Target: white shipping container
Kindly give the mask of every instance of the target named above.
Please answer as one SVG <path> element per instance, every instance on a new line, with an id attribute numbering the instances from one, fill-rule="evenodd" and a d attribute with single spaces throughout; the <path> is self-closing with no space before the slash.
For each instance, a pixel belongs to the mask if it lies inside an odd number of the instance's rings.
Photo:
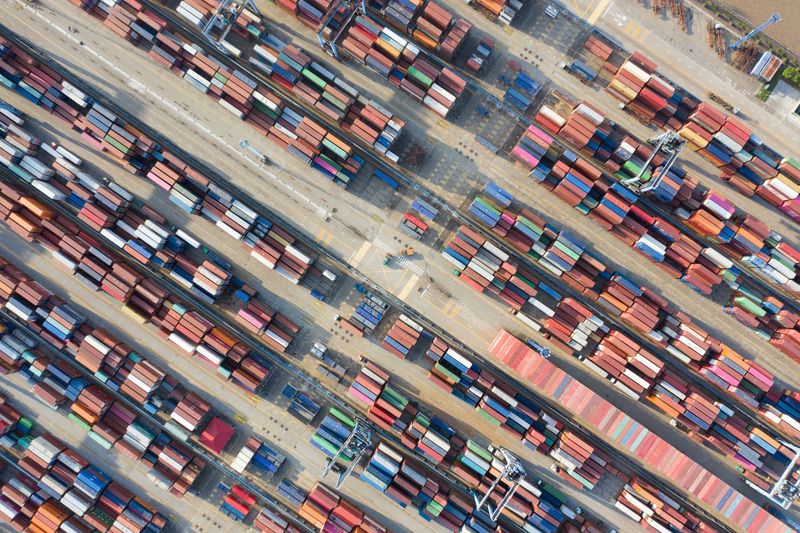
<path id="1" fill-rule="evenodd" d="M 182 350 L 191 355 L 196 351 L 197 347 L 187 339 L 178 333 L 174 332 L 169 335 L 169 340 L 178 346 Z"/>

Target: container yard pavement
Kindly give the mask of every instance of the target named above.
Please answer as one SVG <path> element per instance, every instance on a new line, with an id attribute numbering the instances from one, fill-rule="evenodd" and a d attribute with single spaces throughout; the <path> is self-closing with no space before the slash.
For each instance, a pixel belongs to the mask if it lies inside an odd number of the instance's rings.
<path id="1" fill-rule="evenodd" d="M 430 268 L 430 277 L 437 279 L 437 284 L 444 287 L 442 309 L 435 311 L 436 307 L 429 297 L 416 297 L 415 281 L 409 285 L 409 281 L 420 274 L 404 268 L 394 270 L 386 269 L 386 277 L 398 274 L 402 277 L 396 281 L 388 280 L 397 294 L 408 291 L 409 301 L 422 312 L 432 317 L 470 345 L 478 346 L 483 350 L 488 339 L 474 333 L 469 333 L 470 326 L 476 324 L 477 316 L 469 317 L 473 309 L 485 308 L 486 303 L 482 296 L 473 294 L 467 289 L 442 273 L 443 268 Z M 335 249 L 343 257 L 351 257 L 354 264 L 358 258 L 359 268 L 372 269 L 376 272 L 380 271 L 375 263 L 383 254 L 382 247 L 375 242 L 376 237 L 382 243 L 390 242 L 393 235 L 392 230 L 386 229 L 387 224 L 383 224 L 381 230 L 373 233 L 356 236 L 359 231 L 363 233 L 363 226 L 351 228 L 345 232 L 339 231 L 339 228 L 325 228 L 321 218 L 319 222 L 309 220 L 307 225 L 307 232 L 312 235 L 316 235 L 318 240 Z M 181 137 L 172 134 L 180 127 L 174 124 L 174 118 L 162 116 L 160 121 L 155 120 L 153 110 L 146 106 L 139 114 L 144 120 L 153 125 L 183 145 L 192 152 L 205 154 L 207 159 L 212 160 L 221 168 L 237 169 L 238 173 L 243 173 L 241 161 L 225 160 L 231 156 L 220 149 L 219 153 L 209 154 L 202 138 L 193 142 L 188 142 L 188 137 Z M 171 77 L 166 73 L 152 65 L 142 67 L 142 62 L 136 63 L 132 55 L 121 48 L 111 53 L 121 58 L 125 57 L 122 62 L 126 67 L 130 64 L 135 72 L 138 67 L 143 70 L 136 73 L 152 85 L 170 87 L 176 84 L 180 87 L 186 87 L 178 80 Z M 73 53 L 64 62 L 66 66 L 93 83 L 98 83 L 91 73 L 97 67 L 85 58 L 81 59 L 82 63 L 78 62 L 82 55 Z M 226 116 L 226 125 L 231 124 L 230 131 L 238 133 L 237 124 L 214 106 L 204 105 L 207 103 L 196 104 L 192 100 L 191 107 L 197 116 L 201 114 L 212 122 L 218 116 Z M 313 181 L 318 177 L 312 176 L 306 182 L 296 188 L 304 187 L 301 192 L 308 195 L 309 199 L 324 209 L 332 211 L 328 204 L 322 204 L 322 198 L 328 191 L 321 191 L 314 186 Z M 353 204 L 352 198 L 348 197 L 346 201 L 336 203 L 338 217 L 333 218 L 346 222 L 337 222 L 344 227 L 359 218 L 351 213 L 358 213 L 360 209 L 355 209 L 345 204 Z M 286 192 L 279 186 L 272 190 L 273 182 L 265 178 L 265 184 L 259 185 L 264 189 L 250 189 L 257 192 L 263 190 L 265 194 L 282 195 Z M 80 31 L 88 46 L 92 46 L 91 42 L 93 36 L 100 33 L 101 28 L 90 30 L 84 28 Z M 506 315 L 498 312 L 496 321 L 491 327 L 505 327 L 512 319 Z M 283 212 L 297 212 L 300 218 L 308 207 L 298 203 L 296 206 L 286 207 Z M 111 93 L 114 100 L 120 103 L 125 103 L 123 89 L 118 93 Z M 111 81 L 114 77 L 109 77 L 103 90 L 118 89 Z M 381 220 L 385 220 L 380 210 L 372 210 L 371 214 L 375 215 Z M 451 303 L 447 293 L 456 294 L 456 304 Z M 375 225 L 375 220 L 371 216 L 365 226 L 369 227 Z M 275 205 L 284 205 L 272 200 L 276 196 L 271 196 L 268 203 Z M 126 102 L 135 105 L 140 100 L 130 99 Z M 435 295 L 437 291 L 432 289 L 425 294 Z M 462 309 L 456 313 L 454 305 L 458 306 Z M 236 135 L 230 135 L 229 140 L 235 140 Z M 227 253 L 224 247 L 219 247 L 218 250 Z M 272 155 L 268 150 L 268 145 L 264 142 L 265 150 Z M 350 194 L 337 191 L 336 195 Z M 251 168 L 243 171 L 252 174 Z M 78 24 L 73 19 L 68 24 Z M 319 199 L 310 197 L 314 194 L 318 195 Z M 296 220 L 308 220 L 308 216 Z M 419 288 L 424 290 L 424 284 L 420 284 Z M 41 37 L 43 29 L 37 31 Z M 181 221 L 170 216 L 170 220 Z M 353 353 L 352 346 L 347 351 Z M 315 308 L 311 307 L 313 317 Z M 193 95 L 186 95 L 188 100 Z M 375 280 L 384 283 L 383 279 Z M 69 54 L 69 50 L 65 50 L 65 54 Z M 30 25 L 30 20 L 24 22 Z M 164 90 L 162 94 L 170 93 Z M 58 131 L 58 137 L 63 136 Z M 370 244 L 365 248 L 365 242 Z M 458 319 L 450 315 L 455 314 Z M 57 53 L 52 54 L 58 58 Z M 246 131 L 242 126 L 241 131 Z"/>
<path id="2" fill-rule="evenodd" d="M 67 418 L 65 413 L 54 411 L 48 406 L 36 399 L 31 390 L 31 384 L 19 373 L 0 376 L 0 384 L 5 394 L 10 395 L 12 404 L 20 413 L 34 421 L 38 430 L 47 430 L 110 475 L 114 480 L 155 506 L 159 512 L 169 519 L 168 530 L 176 532 L 194 530 L 194 531 L 215 530 L 232 533 L 237 530 L 236 525 L 201 496 L 189 493 L 180 498 L 155 486 L 147 476 L 148 470 L 141 462 L 128 459 L 118 452 L 110 452 L 78 430 L 77 426 Z M 207 489 L 213 476 L 208 469 L 198 484 Z"/>
<path id="3" fill-rule="evenodd" d="M 422 367 L 396 358 L 366 339 L 355 339 L 334 325 L 334 310 L 314 299 L 305 291 L 297 290 L 274 272 L 256 265 L 236 242 L 225 237 L 205 219 L 190 217 L 181 227 L 201 238 L 216 251 L 250 271 L 242 275 L 246 281 L 261 291 L 270 293 L 269 304 L 303 326 L 300 337 L 295 341 L 295 350 L 303 354 L 314 341 L 323 340 L 334 353 L 354 355 L 364 354 L 390 372 L 399 389 L 420 398 L 426 406 L 436 406 L 432 411 L 446 417 L 457 429 L 481 442 L 503 445 L 524 457 L 532 474 L 558 484 L 558 479 L 548 469 L 554 462 L 540 454 L 530 453 L 520 442 L 476 415 L 467 405 L 456 401 L 426 379 L 426 373 Z M 564 486 L 560 487 L 582 507 L 610 522 L 625 523 L 634 530 L 637 526 L 620 515 L 609 502 L 619 487 L 619 483 L 608 483 L 589 493 Z M 155 187 L 119 171 L 117 167 L 93 151 L 87 150 L 75 142 L 77 135 L 66 136 L 58 132 L 64 146 L 129 190 L 153 192 Z M 471 313 L 435 288 L 429 290 L 428 296 L 434 307 L 438 306 L 457 323 Z M 383 254 L 378 245 L 370 243 L 362 257 L 353 259 L 365 270 L 374 269 L 377 275 L 382 269 L 390 282 L 392 269 L 381 266 Z M 156 337 L 153 354 L 175 354 L 175 361 L 184 365 L 176 370 L 191 372 L 192 365 L 169 344 Z M 181 212 L 172 204 L 157 196 L 152 196 L 148 204 L 172 221 Z M 252 404 L 237 402 L 234 411 L 224 406 L 222 411 L 234 416 L 247 414 L 248 422 L 259 417 L 250 413 Z M 205 390 L 217 390 L 222 383 L 200 365 L 204 379 L 197 384 Z M 344 315 L 352 311 L 351 298 L 355 292 L 351 285 L 340 290 L 345 296 L 338 311 Z M 47 116 L 39 109 L 16 100 L 16 103 L 33 117 L 41 118 Z M 307 357 L 304 362 L 308 372 L 315 373 L 316 360 Z M 413 279 L 414 273 L 395 267 L 401 278 Z M 322 454 L 313 448 L 309 460 L 319 459 L 320 470 Z M 298 450 L 292 453 L 305 461 L 307 456 Z M 120 314 L 120 320 L 113 323 L 124 325 L 127 318 Z M 498 316 L 509 320 L 507 326 L 513 325 L 509 317 L 498 312 Z M 237 396 L 242 396 L 252 403 L 251 396 L 238 392 Z M 281 386 L 271 382 L 270 389 L 277 391 Z M 374 497 L 367 493 L 352 496 L 362 502 L 357 496 Z M 478 319 L 473 315 L 466 323 L 474 323 Z M 353 367 L 353 361 L 342 361 Z M 311 476 L 316 475 L 317 470 L 311 469 Z M 273 443 L 272 434 L 265 436 Z M 346 390 L 338 386 L 339 393 Z"/>

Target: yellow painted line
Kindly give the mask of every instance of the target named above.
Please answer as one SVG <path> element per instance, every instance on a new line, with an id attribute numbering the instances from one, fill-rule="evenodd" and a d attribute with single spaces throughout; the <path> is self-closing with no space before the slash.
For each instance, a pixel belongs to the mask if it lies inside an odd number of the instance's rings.
<path id="1" fill-rule="evenodd" d="M 419 276 L 413 273 L 410 278 L 398 295 L 399 299 L 403 300 L 409 295 L 419 279 Z"/>
<path id="2" fill-rule="evenodd" d="M 234 420 L 238 423 L 241 424 L 245 423 L 247 419 L 242 415 L 242 414 L 238 413 L 234 416 Z"/>
<path id="3" fill-rule="evenodd" d="M 462 307 L 458 304 L 454 303 L 452 311 L 447 314 L 452 318 L 456 318 L 460 312 L 461 308 Z"/>
<path id="4" fill-rule="evenodd" d="M 261 398 L 254 394 L 248 394 L 248 401 L 253 404 L 257 404 L 261 402 Z"/>
<path id="5" fill-rule="evenodd" d="M 334 236 L 331 232 L 323 228 L 321 228 L 318 233 L 315 240 L 324 246 L 327 246 L 332 240 Z"/>
<path id="6" fill-rule="evenodd" d="M 613 0 L 602 0 L 587 19 L 587 21 L 590 25 L 594 25 L 597 20 L 601 17 L 612 1 Z"/>
<path id="7" fill-rule="evenodd" d="M 365 241 L 359 249 L 353 256 L 350 261 L 351 265 L 356 269 L 360 263 L 368 252 L 372 244 L 368 241 Z"/>

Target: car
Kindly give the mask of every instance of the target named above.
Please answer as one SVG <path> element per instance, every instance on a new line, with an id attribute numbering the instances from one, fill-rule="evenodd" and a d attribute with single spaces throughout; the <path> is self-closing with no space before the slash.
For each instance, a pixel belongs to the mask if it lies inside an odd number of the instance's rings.
<path id="1" fill-rule="evenodd" d="M 495 43 L 488 37 L 484 37 L 478 44 L 468 60 L 466 64 L 468 68 L 477 74 L 482 69 L 494 50 Z"/>

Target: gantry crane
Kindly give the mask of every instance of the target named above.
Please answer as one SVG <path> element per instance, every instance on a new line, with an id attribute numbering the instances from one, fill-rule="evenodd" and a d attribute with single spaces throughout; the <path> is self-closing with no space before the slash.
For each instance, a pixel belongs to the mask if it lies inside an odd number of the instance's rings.
<path id="1" fill-rule="evenodd" d="M 229 50 L 222 44 L 225 40 L 232 27 L 245 8 L 249 7 L 256 16 L 261 16 L 253 0 L 220 0 L 220 4 L 214 12 L 209 20 L 202 29 L 203 34 L 215 48 L 226 55 L 230 54 Z M 212 37 L 212 31 L 217 27 L 220 32 L 218 37 Z"/>
<path id="2" fill-rule="evenodd" d="M 780 21 L 781 17 L 780 13 L 774 12 L 766 21 L 759 26 L 755 28 L 748 33 L 730 46 L 730 50 L 735 50 L 744 43 L 768 27 Z"/>
<path id="3" fill-rule="evenodd" d="M 479 499 L 477 493 L 473 493 L 476 509 L 479 510 L 483 508 L 501 480 L 505 480 L 511 483 L 504 496 L 496 508 L 487 504 L 487 512 L 492 521 L 496 522 L 526 476 L 526 471 L 515 455 L 505 448 L 500 448 L 499 450 L 505 461 L 505 465 L 499 475 L 494 481 L 482 498 Z"/>
<path id="4" fill-rule="evenodd" d="M 678 136 L 675 132 L 668 131 L 650 139 L 649 138 L 648 143 L 655 146 L 650 155 L 644 163 L 636 176 L 623 180 L 622 184 L 634 190 L 639 194 L 643 194 L 656 189 L 676 161 L 679 154 L 686 145 L 686 141 Z M 660 152 L 667 156 L 667 160 L 660 168 L 656 176 L 652 176 L 648 182 L 642 183 L 641 179 L 652 161 Z"/>
<path id="5" fill-rule="evenodd" d="M 362 457 L 366 454 L 372 443 L 374 435 L 374 429 L 368 422 L 358 417 L 355 421 L 355 425 L 350 433 L 336 453 L 327 461 L 319 480 L 324 479 L 330 471 L 337 468 L 339 458 L 345 455 L 350 456 L 350 462 L 346 470 L 340 473 L 335 486 L 339 490 L 344 482 L 352 472 Z"/>
<path id="6" fill-rule="evenodd" d="M 766 496 L 774 503 L 784 509 L 790 508 L 800 495 L 800 476 L 797 475 L 798 461 L 800 461 L 800 448 L 786 442 L 781 443 L 794 452 L 794 456 L 790 463 L 788 464 L 780 478 L 775 483 L 770 491 L 766 491 L 748 480 L 745 482 L 757 491 Z"/>

